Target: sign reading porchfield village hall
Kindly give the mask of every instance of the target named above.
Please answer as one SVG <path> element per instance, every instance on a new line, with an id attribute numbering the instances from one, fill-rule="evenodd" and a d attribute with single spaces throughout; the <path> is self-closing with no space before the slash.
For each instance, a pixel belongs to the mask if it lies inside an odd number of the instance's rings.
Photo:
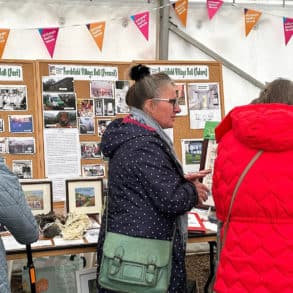
<path id="1" fill-rule="evenodd" d="M 105 66 L 97 66 L 69 65 L 55 64 L 52 64 L 48 65 L 49 69 L 49 75 L 62 76 L 70 76 L 77 80 L 114 80 L 112 81 L 118 80 L 118 69 L 117 67 Z"/>
<path id="2" fill-rule="evenodd" d="M 178 66 L 174 65 L 147 65 L 150 69 L 152 74 L 160 72 L 164 72 L 169 75 L 172 79 L 177 80 L 192 80 L 196 79 L 203 80 L 208 80 L 209 78 L 209 67 L 206 65 L 185 66 L 181 65 Z"/>

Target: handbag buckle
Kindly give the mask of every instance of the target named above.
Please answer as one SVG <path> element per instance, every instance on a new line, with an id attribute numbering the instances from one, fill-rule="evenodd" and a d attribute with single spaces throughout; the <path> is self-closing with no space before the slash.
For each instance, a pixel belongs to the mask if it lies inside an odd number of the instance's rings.
<path id="1" fill-rule="evenodd" d="M 149 256 L 151 257 L 148 257 L 148 264 L 146 270 L 146 282 L 150 284 L 154 284 L 156 282 L 157 274 L 157 269 L 156 262 L 157 258 L 153 256 Z"/>
<path id="2" fill-rule="evenodd" d="M 109 273 L 110 275 L 114 275 L 118 273 L 120 269 L 122 261 L 122 258 L 124 254 L 124 249 L 122 247 L 118 247 L 115 252 L 115 254 L 111 262 L 111 264 L 109 268 Z"/>

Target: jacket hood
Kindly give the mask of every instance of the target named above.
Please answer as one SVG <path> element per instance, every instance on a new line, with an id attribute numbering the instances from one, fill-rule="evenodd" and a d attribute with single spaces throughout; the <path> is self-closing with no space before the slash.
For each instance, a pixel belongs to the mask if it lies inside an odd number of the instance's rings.
<path id="1" fill-rule="evenodd" d="M 223 120 L 215 130 L 216 138 L 217 142 L 220 142 L 222 137 L 229 131 L 231 130 L 236 139 L 250 148 L 259 149 L 266 151 L 284 151 L 293 149 L 293 106 L 282 104 L 254 104 L 234 108 Z"/>
<path id="2" fill-rule="evenodd" d="M 102 137 L 101 146 L 101 150 L 104 156 L 108 157 L 112 157 L 117 150 L 123 144 L 135 138 L 143 136 L 151 136 L 156 134 L 155 130 L 152 128 L 142 124 L 133 119 L 128 116 L 127 115 L 124 119 L 120 118 L 113 121 L 109 124 L 104 133 Z"/>

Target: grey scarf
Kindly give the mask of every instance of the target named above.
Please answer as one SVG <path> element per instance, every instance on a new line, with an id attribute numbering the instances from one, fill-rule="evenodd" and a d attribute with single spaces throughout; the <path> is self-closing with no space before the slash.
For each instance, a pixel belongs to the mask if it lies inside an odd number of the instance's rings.
<path id="1" fill-rule="evenodd" d="M 174 159 L 178 164 L 182 169 L 182 166 L 180 161 L 179 161 L 174 149 L 173 144 L 171 140 L 158 123 L 147 114 L 143 111 L 137 108 L 133 107 L 132 107 L 130 111 L 130 113 L 136 121 L 137 121 L 143 124 L 151 127 L 155 129 L 157 133 L 160 137 L 168 146 Z M 177 225 L 179 229 L 183 242 L 184 243 L 186 243 L 188 235 L 187 226 L 187 214 L 183 214 L 185 215 L 178 216 L 177 219 Z"/>

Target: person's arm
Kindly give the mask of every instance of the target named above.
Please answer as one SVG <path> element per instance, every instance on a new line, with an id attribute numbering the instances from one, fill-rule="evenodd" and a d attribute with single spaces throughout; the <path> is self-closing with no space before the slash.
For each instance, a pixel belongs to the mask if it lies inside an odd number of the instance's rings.
<path id="1" fill-rule="evenodd" d="M 30 208 L 27 203 L 21 186 L 16 176 L 12 172 L 7 169 L 2 160 L 0 163 L 0 220 L 1 224 L 5 225 L 18 242 L 24 244 L 28 244 L 34 242 L 38 239 L 39 233 L 37 224 L 33 215 Z"/>

